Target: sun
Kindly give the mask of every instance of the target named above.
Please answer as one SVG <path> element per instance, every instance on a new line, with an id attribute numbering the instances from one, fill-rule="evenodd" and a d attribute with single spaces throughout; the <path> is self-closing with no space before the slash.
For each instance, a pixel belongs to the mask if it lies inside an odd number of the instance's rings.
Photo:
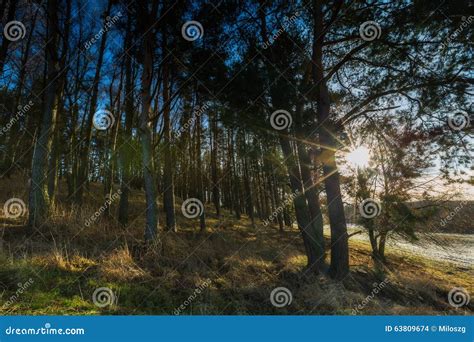
<path id="1" fill-rule="evenodd" d="M 346 160 L 352 165 L 356 167 L 363 168 L 367 167 L 369 163 L 370 157 L 370 153 L 369 149 L 364 146 L 360 146 L 350 151 L 346 156 Z"/>

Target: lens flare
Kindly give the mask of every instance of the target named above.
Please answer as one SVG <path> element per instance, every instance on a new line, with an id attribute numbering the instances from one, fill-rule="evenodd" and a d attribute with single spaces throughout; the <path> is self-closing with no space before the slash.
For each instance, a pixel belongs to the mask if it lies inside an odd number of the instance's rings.
<path id="1" fill-rule="evenodd" d="M 346 155 L 346 160 L 353 166 L 362 168 L 368 166 L 370 158 L 370 153 L 369 149 L 363 146 L 360 146 L 350 152 Z"/>

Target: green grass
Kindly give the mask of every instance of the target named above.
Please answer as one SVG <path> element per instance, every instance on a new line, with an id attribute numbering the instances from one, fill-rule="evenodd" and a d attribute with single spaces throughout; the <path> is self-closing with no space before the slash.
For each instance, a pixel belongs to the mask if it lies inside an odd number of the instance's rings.
<path id="1" fill-rule="evenodd" d="M 191 297 L 204 281 L 210 279 L 210 284 L 192 298 L 182 311 L 181 315 L 214 314 L 348 314 L 372 292 L 373 286 L 385 277 L 391 281 L 359 314 L 471 314 L 474 310 L 472 303 L 460 309 L 452 308 L 447 301 L 447 293 L 454 287 L 463 287 L 471 293 L 474 288 L 471 270 L 462 269 L 454 265 L 425 259 L 419 256 L 402 254 L 394 250 L 387 250 L 388 268 L 382 273 L 374 270 L 368 243 L 350 239 L 350 256 L 351 274 L 341 283 L 324 276 L 304 275 L 305 256 L 300 234 L 295 228 L 280 234 L 276 227 L 265 227 L 257 223 L 257 228 L 252 228 L 247 217 L 237 222 L 226 211 L 220 221 L 213 215 L 211 208 L 207 208 L 207 232 L 200 235 L 197 221 L 178 216 L 179 233 L 160 232 L 158 244 L 145 249 L 142 242 L 144 202 L 138 193 L 131 194 L 131 219 L 128 227 L 122 228 L 112 219 L 103 218 L 85 229 L 83 222 L 100 203 L 100 188 L 91 187 L 90 207 L 72 209 L 60 206 L 40 234 L 30 236 L 21 222 L 2 221 L 3 250 L 0 254 L 0 314 L 100 315 L 105 314 L 171 314 Z M 272 289 L 281 286 L 289 288 L 294 296 L 291 305 L 281 308 L 274 307 L 269 300 Z M 111 288 L 116 298 L 114 305 L 99 307 L 92 300 L 94 290 L 101 287 Z M 34 282 L 8 306 L 4 305 L 30 277 Z M 326 256 L 329 263 L 329 249 Z"/>

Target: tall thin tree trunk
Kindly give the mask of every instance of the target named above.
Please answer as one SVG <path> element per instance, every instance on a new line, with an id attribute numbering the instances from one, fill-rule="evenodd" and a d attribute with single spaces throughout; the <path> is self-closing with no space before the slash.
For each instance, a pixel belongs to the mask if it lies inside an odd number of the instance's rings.
<path id="1" fill-rule="evenodd" d="M 48 195 L 50 199 L 50 203 L 53 207 L 55 204 L 55 194 L 58 183 L 58 170 L 59 148 L 59 138 L 57 128 L 52 134 L 53 136 L 52 149 L 49 157 L 48 172 Z M 59 105 L 55 105 L 57 106 L 56 112 L 59 113 Z"/>
<path id="2" fill-rule="evenodd" d="M 17 156 L 22 155 L 20 146 L 24 146 L 24 138 L 28 136 L 26 128 L 28 124 L 28 121 L 32 121 L 29 116 L 24 116 L 24 123 L 25 127 L 19 138 L 16 138 L 16 143 L 13 143 L 12 131 L 11 130 L 7 136 L 5 145 L 7 149 L 7 152 L 1 154 L 0 166 L 5 165 L 4 167 L 7 171 L 4 176 L 8 177 L 14 170 L 13 166 L 17 159 Z M 28 61 L 34 30 L 38 15 L 38 10 L 36 10 L 32 20 L 31 28 L 29 30 L 25 48 L 21 60 L 21 64 L 19 69 L 18 84 L 16 91 L 16 96 L 14 108 L 19 108 L 21 102 L 23 91 L 25 84 L 25 79 L 27 72 L 26 66 Z M 6 0 L 2 3 L 5 4 Z M 0 70 L 0 76 L 2 73 Z M 8 159 L 8 165 L 7 162 L 7 157 Z"/>
<path id="3" fill-rule="evenodd" d="M 232 130 L 231 135 L 231 141 L 232 153 L 231 157 L 232 167 L 234 171 L 234 183 L 233 181 L 234 186 L 233 190 L 234 202 L 233 200 L 234 206 L 235 216 L 237 220 L 241 220 L 241 215 L 242 209 L 241 211 L 240 190 L 240 183 L 239 174 L 236 162 L 235 160 L 236 158 L 234 150 L 234 134 Z"/>
<path id="4" fill-rule="evenodd" d="M 47 165 L 47 156 L 51 150 L 52 136 L 56 119 L 56 109 L 55 105 L 58 89 L 58 84 L 59 62 L 57 54 L 57 48 L 59 36 L 58 0 L 48 0 L 47 9 L 47 21 L 46 54 L 47 73 L 48 73 L 43 114 L 39 134 L 35 144 L 32 166 L 31 183 L 29 197 L 29 217 L 28 222 L 31 227 L 38 227 L 49 214 L 50 201 L 47 189 L 47 179 L 46 175 Z"/>
<path id="5" fill-rule="evenodd" d="M 275 205 L 275 209 L 274 210 L 278 210 L 278 211 L 277 216 L 278 223 L 279 227 L 279 231 L 282 232 L 284 231 L 284 220 L 283 213 L 286 208 L 281 208 L 279 211 L 278 209 L 281 207 L 281 204 L 279 192 L 278 185 L 276 181 L 276 178 L 274 173 L 273 172 L 270 178 L 270 182 L 272 185 L 271 187 L 273 200 Z"/>
<path id="6" fill-rule="evenodd" d="M 169 77 L 170 71 L 169 60 L 165 60 L 163 68 L 163 100 L 164 104 L 163 113 L 164 156 L 163 185 L 164 189 L 163 194 L 163 203 L 166 216 L 166 229 L 170 231 L 176 231 L 175 210 L 174 182 L 173 175 L 173 165 L 171 143 L 171 121 L 170 117 L 171 113 L 170 94 L 170 81 Z M 166 35 L 163 36 L 164 45 L 166 48 Z"/>
<path id="7" fill-rule="evenodd" d="M 218 134 L 217 113 L 214 113 L 212 117 L 209 117 L 210 122 L 211 152 L 211 168 L 212 180 L 211 185 L 213 202 L 215 207 L 217 216 L 220 217 L 221 214 L 220 209 L 220 191 L 218 183 L 219 183 L 217 158 L 218 152 Z"/>
<path id="8" fill-rule="evenodd" d="M 283 153 L 288 171 L 293 200 L 298 227 L 302 235 L 307 257 L 307 269 L 313 272 L 318 272 L 321 253 L 320 250 L 321 246 L 316 239 L 317 233 L 314 224 L 312 224 L 310 215 L 303 190 L 301 179 L 299 172 L 298 161 L 292 150 L 289 140 L 286 136 L 280 135 L 280 143 Z"/>
<path id="9" fill-rule="evenodd" d="M 320 270 L 325 268 L 324 229 L 323 218 L 318 194 L 316 186 L 313 182 L 311 171 L 311 160 L 303 142 L 305 138 L 304 120 L 301 106 L 297 106 L 297 110 L 295 123 L 296 137 L 297 137 L 296 144 L 300 163 L 301 177 L 308 206 L 311 218 L 311 222 L 314 227 L 314 232 L 311 236 L 315 239 L 317 258 Z"/>
<path id="10" fill-rule="evenodd" d="M 247 155 L 246 144 L 246 137 L 244 132 L 240 141 L 244 149 L 242 158 L 243 160 L 243 177 L 245 192 L 248 195 L 244 198 L 244 202 L 246 202 L 247 206 L 246 210 L 249 217 L 251 221 L 252 227 L 255 228 L 254 205 L 254 193 L 252 190 L 250 175 L 249 170 L 249 163 Z"/>
<path id="11" fill-rule="evenodd" d="M 56 192 L 58 185 L 58 180 L 59 174 L 58 165 L 61 151 L 60 146 L 60 139 L 62 138 L 59 130 L 62 126 L 61 122 L 62 122 L 64 99 L 63 99 L 65 90 L 67 86 L 67 72 L 64 71 L 69 50 L 70 17 L 71 15 L 71 0 L 67 0 L 66 5 L 66 11 L 64 23 L 65 27 L 64 28 L 62 43 L 61 56 L 59 60 L 59 67 L 63 72 L 59 78 L 58 87 L 58 95 L 55 102 L 56 110 L 56 120 L 58 123 L 54 126 L 52 135 L 53 135 L 52 151 L 49 157 L 48 176 L 48 194 L 50 199 L 50 203 L 54 206 L 56 198 Z"/>
<path id="12" fill-rule="evenodd" d="M 125 101 L 125 125 L 120 141 L 120 158 L 121 172 L 120 187 L 121 191 L 120 196 L 118 214 L 118 220 L 121 225 L 127 225 L 129 216 L 128 210 L 129 208 L 129 191 L 131 175 L 131 144 L 134 109 L 133 107 L 134 103 L 132 72 L 132 62 L 130 53 L 125 53 Z M 132 19 L 129 13 L 127 20 L 127 30 L 124 45 L 124 50 L 129 51 L 131 47 L 132 34 L 131 33 L 131 27 Z"/>
<path id="13" fill-rule="evenodd" d="M 106 144 L 111 146 L 105 148 L 106 155 L 106 168 L 104 177 L 105 179 L 104 190 L 105 200 L 111 202 L 114 200 L 113 195 L 113 188 L 115 176 L 116 164 L 115 160 L 117 145 L 118 136 L 120 128 L 120 124 L 117 124 L 112 127 L 113 130 L 107 139 L 113 142 Z M 121 73 L 119 86 L 118 87 L 118 91 L 115 100 L 113 100 L 112 95 L 110 101 L 113 107 L 115 107 L 115 113 L 121 113 L 121 102 L 120 97 L 122 84 L 123 74 Z M 105 209 L 104 215 L 108 217 L 112 217 L 111 216 L 110 204 Z M 111 85 L 110 93 L 112 93 L 112 89 L 113 81 Z"/>
<path id="14" fill-rule="evenodd" d="M 196 176 L 196 197 L 204 204 L 203 183 L 202 170 L 201 147 L 202 124 L 201 120 L 201 116 L 198 116 L 196 122 L 196 155 L 197 161 L 196 165 L 197 169 Z M 206 230 L 205 213 L 204 209 L 200 217 L 200 231 L 203 232 Z"/>
<path id="15" fill-rule="evenodd" d="M 328 210 L 331 232 L 331 261 L 330 274 L 336 279 L 342 279 L 349 273 L 349 262 L 348 239 L 347 229 L 340 185 L 339 175 L 336 162 L 335 153 L 337 149 L 337 142 L 335 138 L 337 131 L 330 117 L 330 101 L 328 89 L 324 77 L 323 71 L 324 66 L 322 60 L 322 44 L 324 40 L 323 27 L 322 1 L 313 0 L 315 20 L 314 21 L 313 64 L 313 81 L 318 84 L 317 103 L 317 114 L 320 127 L 319 133 L 319 137 L 322 148 L 321 160 L 323 164 L 323 170 L 325 181 L 325 188 L 327 196 Z"/>
<path id="16" fill-rule="evenodd" d="M 146 242 L 150 242 L 156 239 L 158 224 L 155 181 L 153 163 L 153 151 L 151 131 L 149 126 L 151 101 L 151 86 L 153 73 L 154 31 L 152 25 L 156 17 L 157 5 L 155 2 L 151 11 L 147 8 L 146 4 L 137 4 L 138 10 L 139 35 L 143 37 L 143 68 L 141 80 L 141 87 L 142 109 L 139 121 L 139 133 L 141 142 L 143 173 L 146 203 L 146 222 L 144 238 Z"/>
<path id="17" fill-rule="evenodd" d="M 107 30 L 105 30 L 101 38 L 96 69 L 92 87 L 90 105 L 88 113 L 85 119 L 85 124 L 84 145 L 81 153 L 79 167 L 78 183 L 79 188 L 77 189 L 75 201 L 79 204 L 81 204 L 83 200 L 84 187 L 87 185 L 88 181 L 89 165 L 90 149 L 92 137 L 92 130 L 94 115 L 96 111 L 100 77 L 107 37 Z M 104 14 L 104 18 L 108 18 L 112 5 L 112 0 L 109 0 Z"/>

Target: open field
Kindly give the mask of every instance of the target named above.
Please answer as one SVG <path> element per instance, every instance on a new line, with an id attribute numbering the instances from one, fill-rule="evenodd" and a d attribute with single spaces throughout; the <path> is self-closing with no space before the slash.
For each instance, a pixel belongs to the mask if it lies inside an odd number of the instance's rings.
<path id="1" fill-rule="evenodd" d="M 401 253 L 414 254 L 435 261 L 441 261 L 453 263 L 463 269 L 472 269 L 474 262 L 474 235 L 470 234 L 431 233 L 429 234 L 420 234 L 420 240 L 411 242 L 398 237 L 389 241 L 388 246 L 391 250 L 396 250 Z M 367 234 L 357 234 L 351 238 L 359 241 L 368 241 Z M 364 229 L 357 226 L 353 226 L 348 229 L 350 234 Z"/>

